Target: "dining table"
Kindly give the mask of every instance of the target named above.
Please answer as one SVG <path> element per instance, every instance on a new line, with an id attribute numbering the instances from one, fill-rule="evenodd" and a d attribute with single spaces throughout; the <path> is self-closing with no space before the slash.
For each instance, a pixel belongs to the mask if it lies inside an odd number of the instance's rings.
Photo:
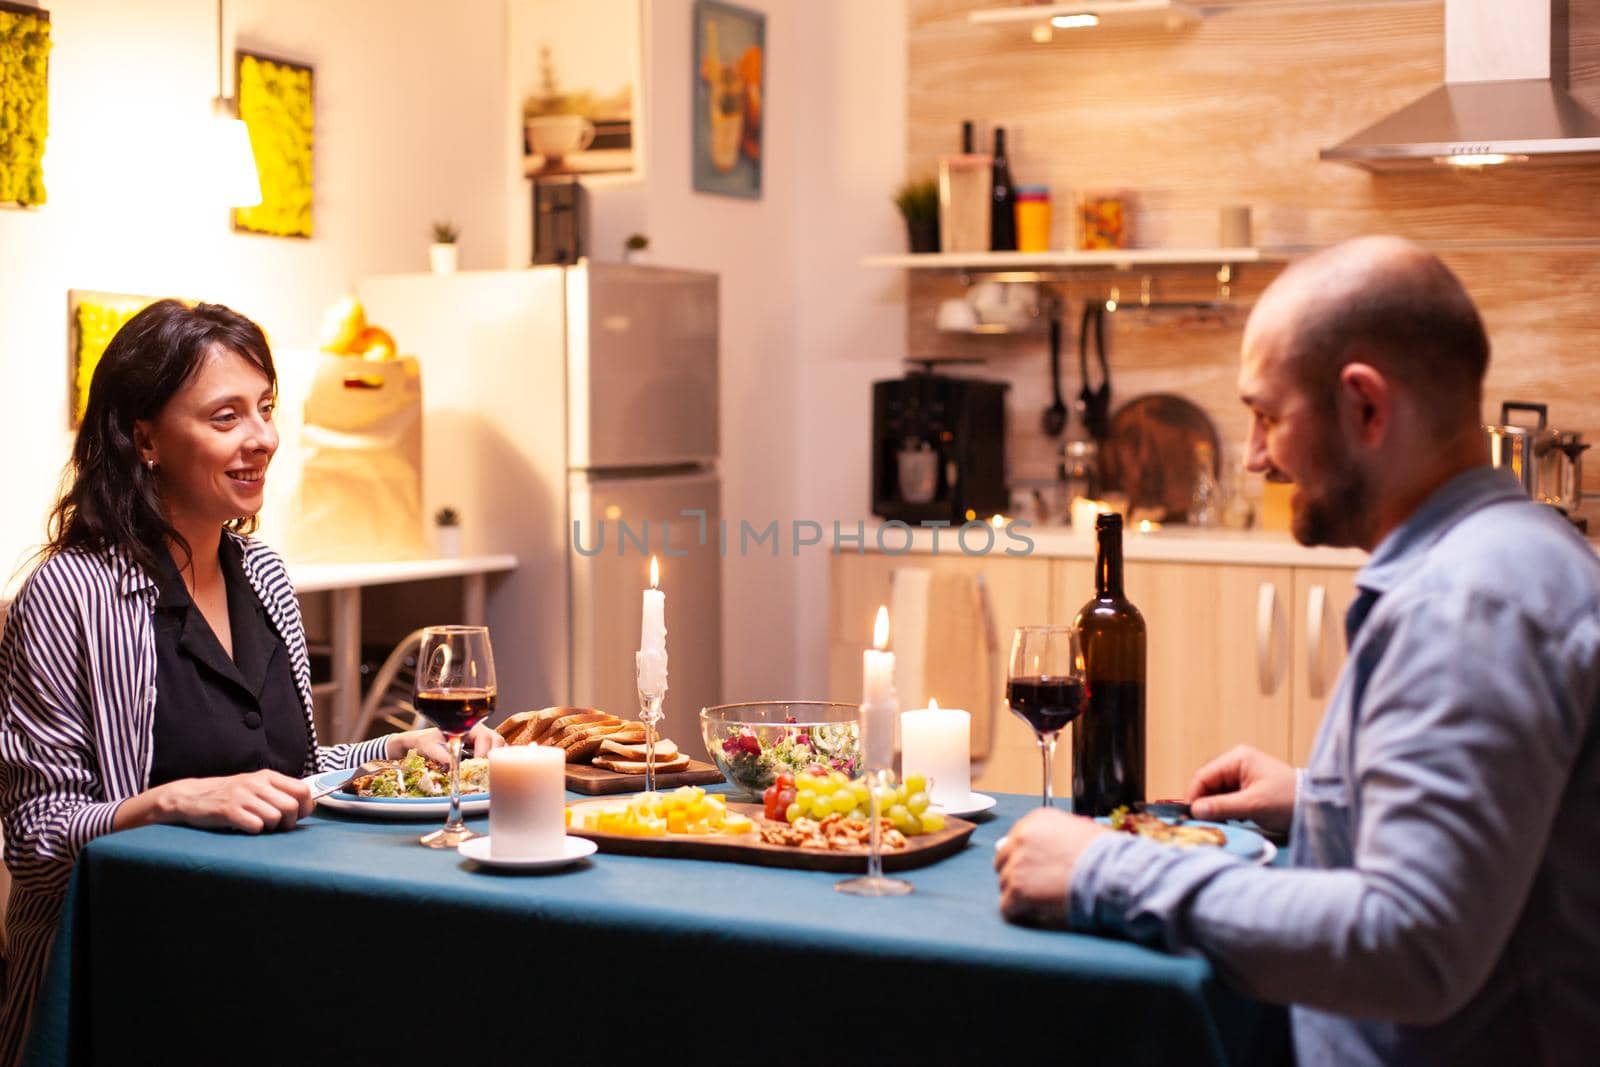
<path id="1" fill-rule="evenodd" d="M 1290 1062 L 1286 1012 L 1229 990 L 1207 959 L 1094 936 L 1014 925 L 1002 919 L 992 861 L 995 844 L 1038 798 L 1001 794 L 960 853 L 900 874 L 915 886 L 907 897 L 865 898 L 834 892 L 835 873 L 600 852 L 565 868 L 516 873 L 482 867 L 454 851 L 420 847 L 417 838 L 437 821 L 371 821 L 321 808 L 289 832 L 253 836 L 161 825 L 107 835 L 89 842 L 78 857 L 29 1040 L 28 1063 L 396 1064 L 425 1060 L 468 1063 L 668 1060 L 692 1063 L 938 1063 L 1061 1060 L 1082 1063 L 1255 1065 Z"/>

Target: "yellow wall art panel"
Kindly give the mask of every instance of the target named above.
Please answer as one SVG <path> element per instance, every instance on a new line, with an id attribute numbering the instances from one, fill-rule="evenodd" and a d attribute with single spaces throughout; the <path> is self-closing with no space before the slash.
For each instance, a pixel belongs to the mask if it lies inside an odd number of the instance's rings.
<path id="1" fill-rule="evenodd" d="M 86 406 L 93 374 L 105 350 L 114 336 L 135 314 L 155 301 L 154 297 L 73 289 L 68 291 L 69 317 L 69 352 L 70 428 L 76 429 L 81 423 Z"/>
<path id="2" fill-rule="evenodd" d="M 46 202 L 42 163 L 48 129 L 48 59 L 51 48 L 50 23 L 47 11 L 0 1 L 0 203 L 33 207 Z"/>
<path id="3" fill-rule="evenodd" d="M 241 51 L 236 53 L 236 82 L 239 113 L 248 128 L 259 175 L 263 198 L 259 206 L 235 209 L 233 216 L 236 230 L 278 236 L 310 238 L 313 231 L 314 94 L 312 67 Z"/>

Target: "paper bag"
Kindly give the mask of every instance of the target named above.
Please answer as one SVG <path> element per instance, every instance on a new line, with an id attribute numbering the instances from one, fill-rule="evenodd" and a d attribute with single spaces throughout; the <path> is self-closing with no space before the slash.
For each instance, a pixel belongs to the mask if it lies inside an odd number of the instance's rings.
<path id="1" fill-rule="evenodd" d="M 422 400 L 419 363 L 413 357 L 377 362 L 319 353 L 304 411 L 300 436 L 301 470 L 285 540 L 286 555 L 298 562 L 378 561 L 428 557 L 422 510 Z"/>

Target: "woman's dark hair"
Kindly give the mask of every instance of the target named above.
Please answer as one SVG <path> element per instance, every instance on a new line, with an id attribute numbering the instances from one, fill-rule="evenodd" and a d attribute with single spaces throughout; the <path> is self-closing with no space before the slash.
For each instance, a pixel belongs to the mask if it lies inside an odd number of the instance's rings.
<path id="1" fill-rule="evenodd" d="M 206 356 L 215 346 L 235 353 L 259 367 L 275 389 L 277 380 L 267 340 L 257 324 L 222 305 L 201 303 L 191 307 L 172 299 L 157 301 L 134 316 L 112 337 L 92 376 L 86 408 L 64 479 L 64 488 L 50 515 L 46 555 L 72 550 L 98 551 L 121 547 L 150 575 L 160 574 L 159 559 L 167 541 L 173 541 L 188 555 L 189 545 L 166 518 L 154 472 L 141 463 L 134 441 L 134 423 L 155 418 L 177 391 L 198 373 Z M 253 531 L 257 522 L 253 516 L 229 521 L 228 528 L 244 534 Z"/>

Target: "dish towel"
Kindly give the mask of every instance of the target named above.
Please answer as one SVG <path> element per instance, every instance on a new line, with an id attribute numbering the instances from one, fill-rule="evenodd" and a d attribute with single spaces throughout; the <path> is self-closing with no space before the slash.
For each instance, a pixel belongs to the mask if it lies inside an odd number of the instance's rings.
<path id="1" fill-rule="evenodd" d="M 895 685 L 902 709 L 924 708 L 932 697 L 943 707 L 963 708 L 972 715 L 971 758 L 975 764 L 985 761 L 991 753 L 998 689 L 998 639 L 994 632 L 987 588 L 981 575 L 931 571 L 925 568 L 900 568 L 893 571 L 891 593 L 892 644 L 896 653 Z"/>

